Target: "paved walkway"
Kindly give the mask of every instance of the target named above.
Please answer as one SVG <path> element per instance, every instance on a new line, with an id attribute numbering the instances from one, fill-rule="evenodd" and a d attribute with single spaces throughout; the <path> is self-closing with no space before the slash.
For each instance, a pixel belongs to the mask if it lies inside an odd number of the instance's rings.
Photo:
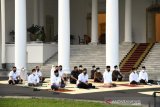
<path id="1" fill-rule="evenodd" d="M 115 100 L 134 100 L 138 101 L 137 100 L 141 101 L 142 104 L 148 105 L 150 103 L 154 104 L 153 103 L 155 99 L 158 106 L 159 104 L 160 106 L 160 97 L 156 97 L 156 99 L 152 96 L 141 94 L 137 92 L 157 91 L 160 91 L 160 89 L 158 88 L 142 89 L 124 90 L 119 91 L 103 92 L 90 93 L 80 94 L 76 94 L 76 95 L 53 92 L 46 91 L 46 90 L 35 91 L 34 92 L 32 88 L 22 87 L 11 85 L 0 84 L 0 95 L 1 97 L 10 96 L 21 96 L 38 97 L 42 97 L 59 98 L 75 99 L 84 100 L 88 100 L 101 101 L 105 101 L 110 99 Z M 0 80 L 5 80 L 8 78 L 2 77 L 0 77 Z"/>

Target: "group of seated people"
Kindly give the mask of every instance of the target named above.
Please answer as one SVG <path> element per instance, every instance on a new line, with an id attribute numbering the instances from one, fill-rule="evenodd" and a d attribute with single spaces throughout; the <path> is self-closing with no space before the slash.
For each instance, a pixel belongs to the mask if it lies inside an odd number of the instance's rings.
<path id="1" fill-rule="evenodd" d="M 42 73 L 39 68 L 39 66 L 36 66 L 33 70 L 32 68 L 32 72 L 27 78 L 28 86 L 38 86 L 42 85 L 42 84 L 45 79 L 46 78 L 42 77 Z M 22 83 L 23 81 L 23 80 L 20 75 L 22 71 L 23 70 L 16 70 L 18 69 L 14 66 L 13 68 L 12 66 L 12 71 L 10 71 L 9 76 L 9 78 L 8 83 L 13 85 Z"/>
<path id="2" fill-rule="evenodd" d="M 146 85 L 148 82 L 148 76 L 145 66 L 142 66 L 142 69 L 139 73 L 138 75 L 138 73 L 136 69 L 137 68 L 132 68 L 132 71 L 130 75 L 129 76 L 129 80 L 130 84 L 142 84 Z"/>
<path id="3" fill-rule="evenodd" d="M 72 70 L 70 75 L 68 76 L 63 70 L 63 69 L 62 65 L 56 66 L 53 65 L 51 71 L 50 77 L 51 87 L 52 90 L 58 90 L 59 88 L 63 88 L 65 87 L 67 82 L 69 81 L 72 84 L 76 84 L 78 88 L 82 88 L 86 89 L 91 88 L 96 88 L 92 84 L 88 82 L 89 77 L 88 76 L 86 67 L 85 69 L 81 64 L 79 67 L 75 66 L 74 69 L 75 70 Z M 123 76 L 122 75 L 117 65 L 115 67 L 114 65 L 114 70 L 112 71 L 110 66 L 106 66 L 105 72 L 102 74 L 99 67 L 96 68 L 94 64 L 92 67 L 91 73 L 91 77 L 89 78 L 93 79 L 94 82 L 99 82 L 104 84 L 104 86 L 110 87 L 114 87 L 117 85 L 113 83 L 111 82 L 113 81 L 122 81 Z M 137 70 L 134 68 L 133 68 L 131 73 L 129 76 L 129 80 L 130 84 L 139 84 L 139 83 L 143 84 L 147 84 L 148 80 L 148 74 L 147 74 L 145 66 L 143 66 L 138 76 Z M 32 68 L 32 72 L 28 77 L 28 86 L 41 86 L 45 79 L 46 78 L 42 77 L 42 73 L 40 70 L 39 66 L 36 66 L 33 70 Z M 16 67 L 13 67 L 11 72 L 9 74 L 9 84 L 15 84 L 22 83 L 23 81 L 20 76 L 20 74 L 17 70 Z"/>

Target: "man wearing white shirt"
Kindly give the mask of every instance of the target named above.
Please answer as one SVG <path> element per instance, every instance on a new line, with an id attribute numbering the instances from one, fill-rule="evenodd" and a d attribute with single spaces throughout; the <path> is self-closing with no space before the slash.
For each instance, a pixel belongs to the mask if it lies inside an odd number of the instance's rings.
<path id="1" fill-rule="evenodd" d="M 61 84 L 62 79 L 61 78 L 57 69 L 56 71 L 55 69 L 53 77 L 51 79 L 51 89 L 54 90 L 58 90 L 60 88 L 64 88 L 65 86 L 65 84 Z"/>
<path id="2" fill-rule="evenodd" d="M 117 84 L 113 84 L 112 81 L 112 73 L 110 69 L 110 66 L 106 66 L 106 69 L 104 73 L 103 74 L 104 86 L 111 87 L 115 87 L 116 85 Z"/>
<path id="3" fill-rule="evenodd" d="M 16 84 L 17 84 L 21 81 L 22 83 L 22 79 L 20 77 L 19 72 L 18 74 L 17 70 L 15 66 L 11 69 L 13 70 L 11 72 L 10 70 L 8 83 L 13 85 Z"/>
<path id="4" fill-rule="evenodd" d="M 37 74 L 40 80 L 40 83 L 43 83 L 45 79 L 46 78 L 42 77 L 42 72 L 40 70 L 39 66 L 36 66 L 36 76 Z"/>
<path id="5" fill-rule="evenodd" d="M 135 68 L 132 68 L 132 72 L 129 76 L 129 80 L 130 84 L 138 84 L 139 81 L 137 72 Z"/>
<path id="6" fill-rule="evenodd" d="M 145 66 L 142 66 L 142 69 L 139 74 L 139 82 L 143 84 L 147 84 L 148 80 L 148 74 L 147 74 Z"/>
<path id="7" fill-rule="evenodd" d="M 61 79 L 61 84 L 66 84 L 67 78 L 67 76 L 64 72 L 62 68 L 62 65 L 59 65 L 58 70 L 59 76 L 60 76 L 62 80 Z"/>
<path id="8" fill-rule="evenodd" d="M 36 76 L 36 70 L 34 69 L 32 69 L 32 75 L 31 73 L 28 77 L 28 86 L 39 86 L 42 85 L 38 82 L 40 82 L 40 80 L 38 76 L 37 74 Z"/>
<path id="9" fill-rule="evenodd" d="M 80 88 L 88 89 L 89 88 L 94 88 L 96 87 L 91 85 L 93 84 L 89 83 L 88 82 L 88 78 L 87 69 L 85 67 L 83 71 L 80 75 L 79 73 L 77 84 L 77 87 Z"/>

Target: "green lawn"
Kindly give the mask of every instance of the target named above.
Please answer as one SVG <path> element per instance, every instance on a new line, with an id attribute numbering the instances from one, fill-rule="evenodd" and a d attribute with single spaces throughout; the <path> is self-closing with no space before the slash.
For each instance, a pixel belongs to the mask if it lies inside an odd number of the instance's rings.
<path id="1" fill-rule="evenodd" d="M 133 107 L 131 106 L 125 106 L 109 105 L 103 103 L 89 102 L 82 101 L 70 100 L 66 100 L 50 99 L 19 99 L 3 98 L 5 99 L 1 98 L 0 99 L 0 107 Z"/>

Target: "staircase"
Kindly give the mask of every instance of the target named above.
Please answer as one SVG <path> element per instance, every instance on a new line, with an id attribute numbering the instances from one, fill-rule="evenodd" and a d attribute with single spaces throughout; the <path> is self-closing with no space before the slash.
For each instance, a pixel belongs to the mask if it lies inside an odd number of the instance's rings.
<path id="1" fill-rule="evenodd" d="M 142 43 L 138 44 L 135 44 L 135 45 L 125 58 L 123 59 L 120 65 L 120 68 L 121 72 L 125 74 L 128 79 L 128 76 L 133 67 L 136 68 L 138 68 L 141 63 L 149 52 L 150 50 L 153 46 L 153 44 L 149 43 L 151 44 L 147 43 Z"/>
<path id="2" fill-rule="evenodd" d="M 155 44 L 152 49 L 151 49 L 149 53 L 144 60 L 139 68 L 140 70 L 141 68 L 141 66 L 146 66 L 147 72 L 148 70 L 149 79 L 151 79 L 156 80 L 154 79 L 159 80 L 160 80 L 160 43 L 155 43 Z"/>
<path id="3" fill-rule="evenodd" d="M 104 53 L 106 53 L 105 49 L 106 51 L 106 46 L 104 45 L 71 45 L 71 49 L 70 66 L 72 70 L 74 66 L 77 66 L 82 65 L 90 71 L 92 66 L 92 65 L 96 65 L 96 67 L 100 67 L 102 72 L 103 70 L 104 72 L 106 61 L 106 54 Z M 58 54 L 57 54 L 49 60 L 43 67 L 42 65 L 42 71 L 44 72 L 45 76 L 49 76 L 50 73 L 49 72 L 51 68 L 52 65 L 57 65 L 58 61 Z M 135 44 L 127 43 L 122 43 L 119 48 L 120 50 L 120 62 L 123 59 L 134 45 Z M 89 71 L 88 73 L 90 73 Z"/>

